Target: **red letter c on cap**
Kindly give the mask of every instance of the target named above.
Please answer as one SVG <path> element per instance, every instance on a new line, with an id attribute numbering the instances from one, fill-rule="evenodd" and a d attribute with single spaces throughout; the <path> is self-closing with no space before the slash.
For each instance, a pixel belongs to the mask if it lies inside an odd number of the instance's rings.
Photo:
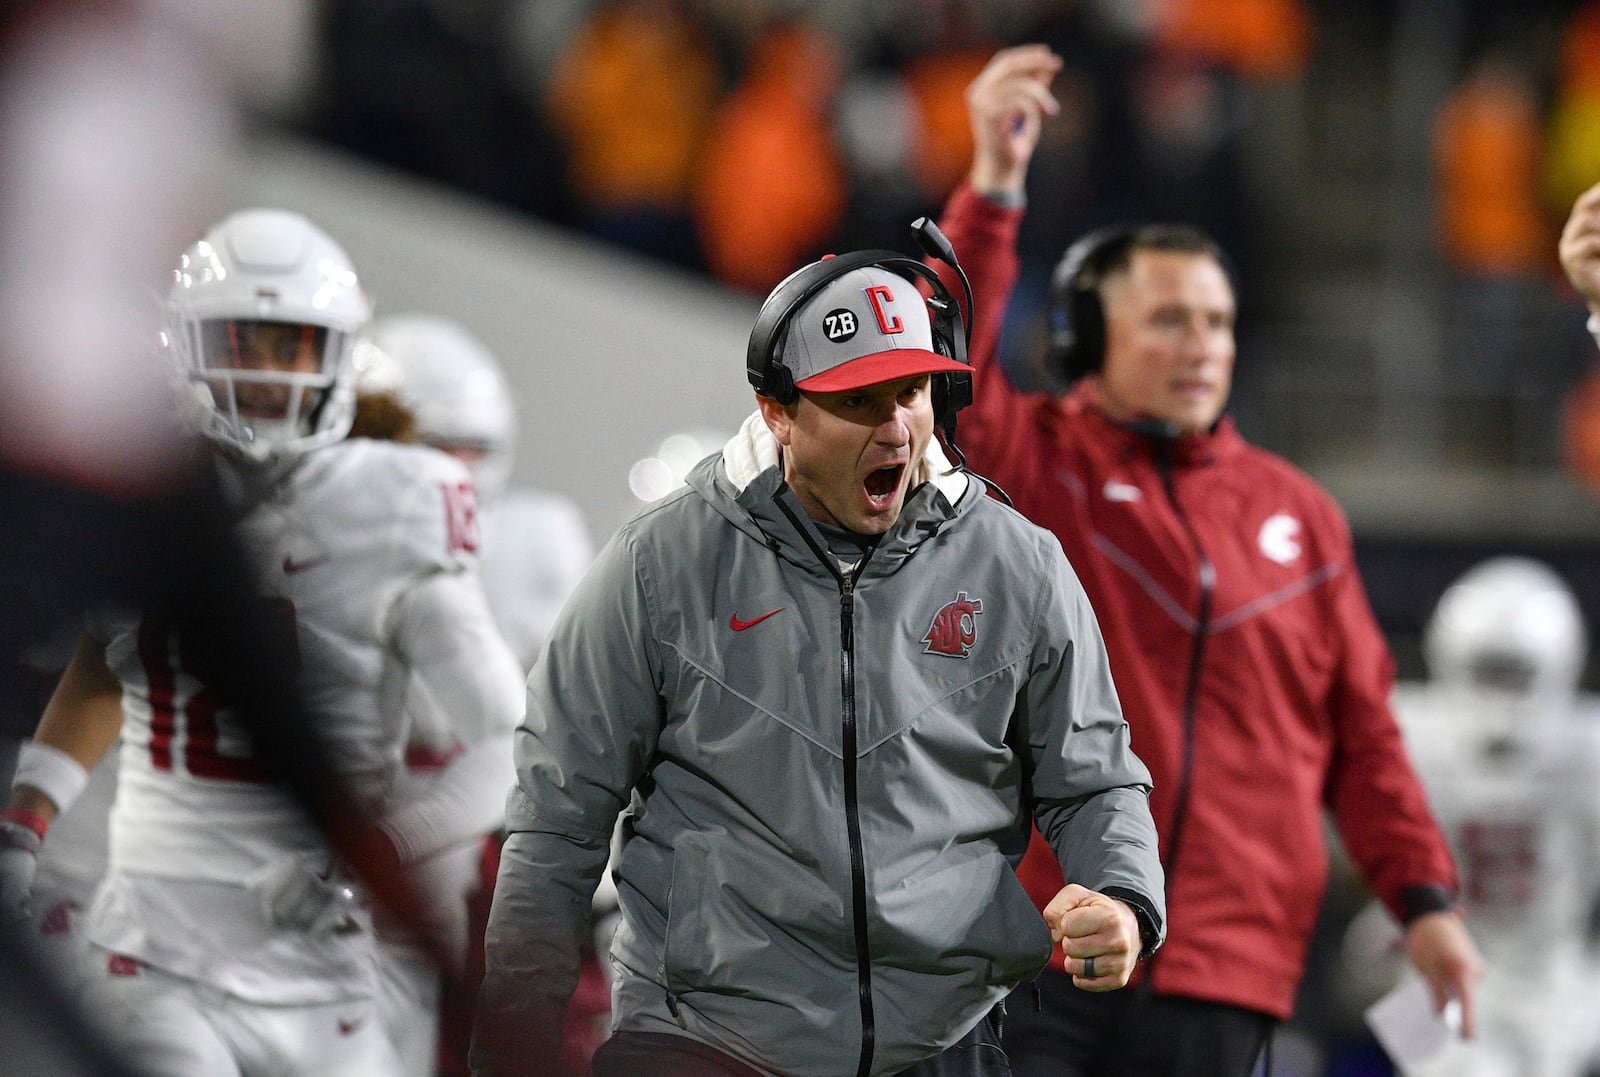
<path id="1" fill-rule="evenodd" d="M 903 322 L 896 316 L 888 316 L 882 304 L 895 301 L 890 288 L 882 284 L 866 287 L 865 292 L 874 311 L 880 330 L 883 334 L 898 334 L 904 331 Z"/>

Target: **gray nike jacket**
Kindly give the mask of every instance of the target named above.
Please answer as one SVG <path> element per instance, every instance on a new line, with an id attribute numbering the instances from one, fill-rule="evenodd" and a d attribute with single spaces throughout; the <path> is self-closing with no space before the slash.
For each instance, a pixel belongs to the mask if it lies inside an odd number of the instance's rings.
<path id="1" fill-rule="evenodd" d="M 529 680 L 500 873 L 487 933 L 487 967 L 473 1060 L 480 1073 L 545 1072 L 577 977 L 580 943 L 617 814 L 628 809 L 615 876 L 623 919 L 612 946 L 614 1027 L 692 1037 L 767 1073 L 795 1077 L 893 1074 L 955 1042 L 1016 985 L 1042 968 L 1052 945 L 1047 927 L 1013 874 L 1028 842 L 1030 809 L 1073 883 L 1141 895 L 1159 934 L 1165 913 L 1147 770 L 1132 752 L 1094 614 L 1055 537 L 985 495 L 981 481 L 950 470 L 935 440 L 899 519 L 860 565 L 843 570 L 782 480 L 775 443 L 756 414 L 722 453 L 699 463 L 684 489 L 655 504 L 614 535 L 562 613 Z M 541 1045 L 542 1057 L 519 1057 L 511 1043 Z"/>

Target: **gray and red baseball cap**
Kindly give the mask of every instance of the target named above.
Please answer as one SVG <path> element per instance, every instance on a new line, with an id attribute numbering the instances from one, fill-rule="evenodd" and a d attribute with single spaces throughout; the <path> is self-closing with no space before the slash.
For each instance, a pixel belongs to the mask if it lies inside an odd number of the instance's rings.
<path id="1" fill-rule="evenodd" d="M 922 374 L 971 371 L 969 366 L 934 350 L 933 332 L 924 296 L 912 281 L 879 266 L 864 266 L 841 275 L 816 294 L 790 319 L 780 357 L 799 389 L 817 392 L 843 391 Z"/>

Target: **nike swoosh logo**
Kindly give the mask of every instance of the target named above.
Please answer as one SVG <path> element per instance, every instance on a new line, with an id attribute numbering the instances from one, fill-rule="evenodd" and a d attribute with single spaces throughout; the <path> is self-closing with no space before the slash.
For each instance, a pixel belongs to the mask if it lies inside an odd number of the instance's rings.
<path id="1" fill-rule="evenodd" d="M 350 1035 L 362 1027 L 364 1023 L 364 1018 L 356 1018 L 348 1021 L 343 1019 L 338 1019 L 338 1026 L 339 1030 L 342 1035 Z"/>
<path id="2" fill-rule="evenodd" d="M 743 631 L 783 611 L 781 607 L 749 620 L 741 620 L 736 612 L 730 616 L 729 625 L 732 630 L 736 632 Z"/>
<path id="3" fill-rule="evenodd" d="M 282 568 L 285 574 L 294 574 L 319 565 L 329 560 L 329 556 L 316 557 L 297 562 L 290 556 L 286 556 L 283 561 Z"/>

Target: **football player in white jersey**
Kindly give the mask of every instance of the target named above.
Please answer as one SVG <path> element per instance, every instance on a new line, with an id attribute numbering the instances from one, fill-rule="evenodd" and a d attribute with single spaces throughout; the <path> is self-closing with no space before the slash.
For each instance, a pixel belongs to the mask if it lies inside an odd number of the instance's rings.
<path id="1" fill-rule="evenodd" d="M 1411 758 L 1426 786 L 1434 813 L 1450 840 L 1461 872 L 1461 906 L 1487 965 L 1477 1002 L 1477 1035 L 1473 1041 L 1455 1041 L 1425 1072 L 1440 1077 L 1581 1077 L 1591 1072 L 1600 1038 L 1600 979 L 1595 978 L 1592 919 L 1600 889 L 1600 707 L 1577 692 L 1588 650 L 1580 607 L 1563 579 L 1543 563 L 1520 557 L 1495 557 L 1476 565 L 1447 589 L 1430 618 L 1423 641 L 1430 680 L 1400 684 L 1394 699 Z"/>
<path id="2" fill-rule="evenodd" d="M 181 256 L 168 302 L 167 341 L 239 513 L 238 532 L 252 557 L 263 601 L 299 654 L 298 686 L 346 780 L 376 815 L 400 862 L 416 862 L 495 824 L 512 777 L 506 736 L 521 712 L 521 673 L 494 624 L 476 572 L 478 529 L 472 479 L 460 463 L 429 448 L 347 438 L 354 400 L 353 338 L 369 317 L 369 304 L 344 250 L 301 215 L 277 210 L 249 210 L 229 216 Z M 375 1010 L 375 946 L 366 904 L 298 803 L 267 777 L 238 721 L 200 678 L 156 611 L 109 611 L 93 620 L 20 762 L 4 824 L 44 838 L 49 820 L 73 801 L 84 774 L 121 734 L 119 783 L 110 826 L 110 867 L 88 918 L 91 991 L 113 1018 L 116 1038 L 139 1069 L 182 1077 L 237 1073 L 394 1074 L 399 1068 Z M 397 798 L 410 720 L 453 731 L 426 795 Z M 29 869 L 24 843 L 10 842 L 0 862 L 0 893 L 13 898 Z"/>
<path id="3" fill-rule="evenodd" d="M 594 544 L 582 512 L 571 499 L 553 492 L 509 485 L 516 452 L 516 409 L 500 362 L 472 333 L 450 318 L 415 312 L 376 318 L 365 335 L 380 352 L 372 369 L 363 373 L 363 384 L 393 390 L 416 418 L 419 440 L 460 458 L 471 469 L 480 500 L 484 540 L 480 563 L 486 592 L 501 628 L 524 670 L 531 667 L 557 614 L 594 557 Z"/>
<path id="4" fill-rule="evenodd" d="M 481 570 L 490 605 L 523 670 L 530 669 L 559 610 L 594 557 L 593 543 L 581 512 L 572 500 L 554 493 L 509 485 L 515 454 L 516 415 L 511 392 L 499 362 L 482 342 L 455 320 L 432 314 L 408 313 L 377 318 L 365 331 L 359 385 L 363 393 L 390 393 L 415 421 L 415 434 L 419 441 L 456 456 L 471 469 L 481 500 L 482 533 Z M 432 970 L 406 942 L 383 931 L 382 1008 L 408 1075 L 431 1074 L 437 1050 L 439 996 Z M 447 907 L 461 918 L 449 930 L 467 946 L 469 904 L 481 885 L 482 843 L 445 853 L 427 862 L 437 885 L 459 896 Z M 445 731 L 419 727 L 413 734 L 413 760 L 421 763 L 432 756 L 432 742 Z M 433 779 L 425 766 L 415 766 L 410 776 L 413 787 L 423 789 Z M 456 1032 L 464 1039 L 465 1029 L 458 1012 Z M 480 837 L 490 840 L 499 820 Z"/>

